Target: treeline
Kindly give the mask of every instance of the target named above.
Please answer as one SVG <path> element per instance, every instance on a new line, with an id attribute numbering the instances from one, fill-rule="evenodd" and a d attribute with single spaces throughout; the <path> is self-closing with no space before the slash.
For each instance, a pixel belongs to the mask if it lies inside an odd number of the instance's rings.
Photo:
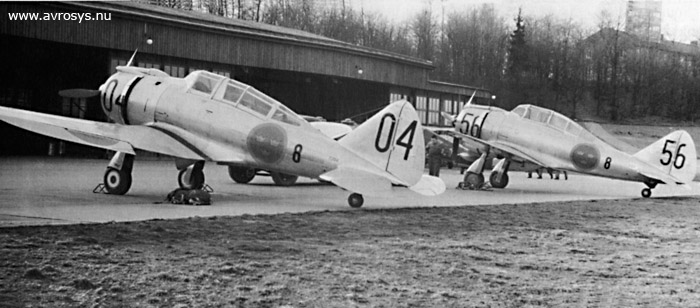
<path id="1" fill-rule="evenodd" d="M 620 25 L 602 11 L 598 27 L 586 29 L 570 20 L 564 20 L 551 16 L 535 18 L 519 11 L 508 17 L 499 16 L 492 5 L 483 5 L 450 12 L 434 12 L 428 6 L 401 24 L 395 24 L 378 14 L 354 10 L 349 7 L 332 10 L 319 10 L 309 1 L 271 0 L 201 0 L 211 13 L 302 30 L 350 43 L 430 60 L 436 67 L 430 79 L 486 88 L 497 94 L 497 105 L 508 109 L 524 102 L 551 108 L 573 117 L 597 117 L 603 119 L 620 120 L 650 116 L 659 116 L 682 120 L 693 120 L 700 116 L 700 48 L 680 43 L 681 48 L 674 48 L 668 43 L 650 43 L 620 30 Z"/>

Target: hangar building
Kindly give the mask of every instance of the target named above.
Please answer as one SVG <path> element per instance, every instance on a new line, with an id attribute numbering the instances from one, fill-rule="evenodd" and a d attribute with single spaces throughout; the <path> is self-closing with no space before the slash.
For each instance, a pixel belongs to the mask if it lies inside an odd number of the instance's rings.
<path id="1" fill-rule="evenodd" d="M 251 85 L 283 103 L 300 114 L 320 116 L 330 120 L 353 119 L 360 122 L 393 100 L 405 98 L 414 103 L 426 125 L 441 125 L 440 111 L 454 112 L 477 90 L 476 100 L 491 100 L 491 93 L 482 89 L 428 80 L 428 73 L 435 68 L 430 61 L 350 44 L 301 31 L 252 22 L 131 2 L 22 2 L 0 4 L 0 54 L 2 61 L 0 72 L 0 105 L 95 120 L 105 120 L 101 107 L 90 99 L 69 99 L 58 96 L 58 90 L 74 88 L 96 89 L 114 72 L 116 66 L 125 64 L 137 48 L 135 64 L 141 67 L 157 68 L 173 76 L 182 77 L 194 70 L 203 69 L 231 77 Z M 0 155 L 42 155 L 58 153 L 68 155 L 94 155 L 102 152 L 76 145 L 62 146 L 57 151 L 53 140 L 0 123 L 4 144 L 0 148 Z M 92 20 L 78 20 L 80 13 L 89 13 Z"/>

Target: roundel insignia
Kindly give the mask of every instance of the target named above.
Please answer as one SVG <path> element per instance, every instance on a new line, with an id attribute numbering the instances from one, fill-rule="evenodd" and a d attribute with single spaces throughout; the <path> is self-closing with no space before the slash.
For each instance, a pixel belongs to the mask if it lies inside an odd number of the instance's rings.
<path id="1" fill-rule="evenodd" d="M 279 162 L 284 156 L 284 151 L 286 147 L 287 139 L 286 132 L 278 125 L 271 123 L 264 123 L 253 128 L 248 135 L 246 143 L 248 150 L 255 159 L 261 162 L 272 164 Z"/>
<path id="2" fill-rule="evenodd" d="M 600 154 L 597 148 L 590 144 L 577 144 L 573 149 L 570 155 L 570 157 L 575 167 L 579 169 L 586 170 L 590 170 L 597 167 L 598 163 L 600 159 Z"/>

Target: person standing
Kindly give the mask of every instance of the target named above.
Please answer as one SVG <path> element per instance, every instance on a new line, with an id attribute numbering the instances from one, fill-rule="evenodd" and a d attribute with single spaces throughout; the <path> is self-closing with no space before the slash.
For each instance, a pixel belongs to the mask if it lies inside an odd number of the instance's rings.
<path id="1" fill-rule="evenodd" d="M 430 140 L 426 147 L 426 151 L 428 159 L 429 175 L 439 177 L 440 169 L 442 161 L 442 150 L 437 136 L 433 135 Z"/>

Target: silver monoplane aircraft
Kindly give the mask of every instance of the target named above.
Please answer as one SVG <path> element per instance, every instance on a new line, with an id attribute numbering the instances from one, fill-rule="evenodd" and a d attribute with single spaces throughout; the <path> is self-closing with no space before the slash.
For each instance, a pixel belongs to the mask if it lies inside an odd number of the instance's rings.
<path id="1" fill-rule="evenodd" d="M 691 137 L 686 131 L 680 130 L 671 133 L 633 155 L 618 150 L 599 139 L 571 119 L 551 110 L 532 105 L 519 105 L 510 112 L 496 107 L 476 105 L 468 102 L 457 116 L 442 113 L 454 126 L 452 133 L 456 138 L 464 138 L 479 145 L 480 157 L 469 166 L 464 181 L 479 188 L 484 182 L 483 170 L 487 158 L 497 157 L 501 160 L 494 165 L 490 178 L 492 187 L 503 188 L 507 186 L 509 179 L 507 173 L 511 164 L 530 164 L 541 167 L 624 180 L 642 182 L 648 186 L 642 190 L 642 197 L 650 197 L 652 189 L 658 184 L 685 184 L 694 180 L 697 162 L 695 146 Z"/>
<path id="2" fill-rule="evenodd" d="M 114 123 L 105 123 L 58 116 L 4 107 L 0 107 L 0 120 L 31 131 L 64 140 L 116 151 L 104 174 L 104 185 L 108 194 L 126 194 L 132 183 L 131 172 L 136 148 L 175 157 L 180 187 L 190 189 L 201 188 L 205 180 L 203 170 L 205 160 L 231 166 L 230 171 L 257 169 L 268 170 L 279 176 L 303 176 L 331 182 L 351 192 L 348 202 L 353 208 L 363 205 L 363 194 L 374 195 L 391 190 L 393 186 L 402 186 L 425 195 L 438 195 L 446 189 L 441 179 L 422 174 L 424 169 L 424 143 L 421 124 L 413 106 L 406 101 L 394 102 L 338 141 L 327 136 L 285 106 L 250 86 L 229 78 L 204 71 L 194 71 L 184 78 L 174 78 L 159 70 L 128 66 L 118 66 L 117 71 L 98 90 L 74 90 L 63 92 L 68 95 L 99 95 L 103 110 Z"/>

